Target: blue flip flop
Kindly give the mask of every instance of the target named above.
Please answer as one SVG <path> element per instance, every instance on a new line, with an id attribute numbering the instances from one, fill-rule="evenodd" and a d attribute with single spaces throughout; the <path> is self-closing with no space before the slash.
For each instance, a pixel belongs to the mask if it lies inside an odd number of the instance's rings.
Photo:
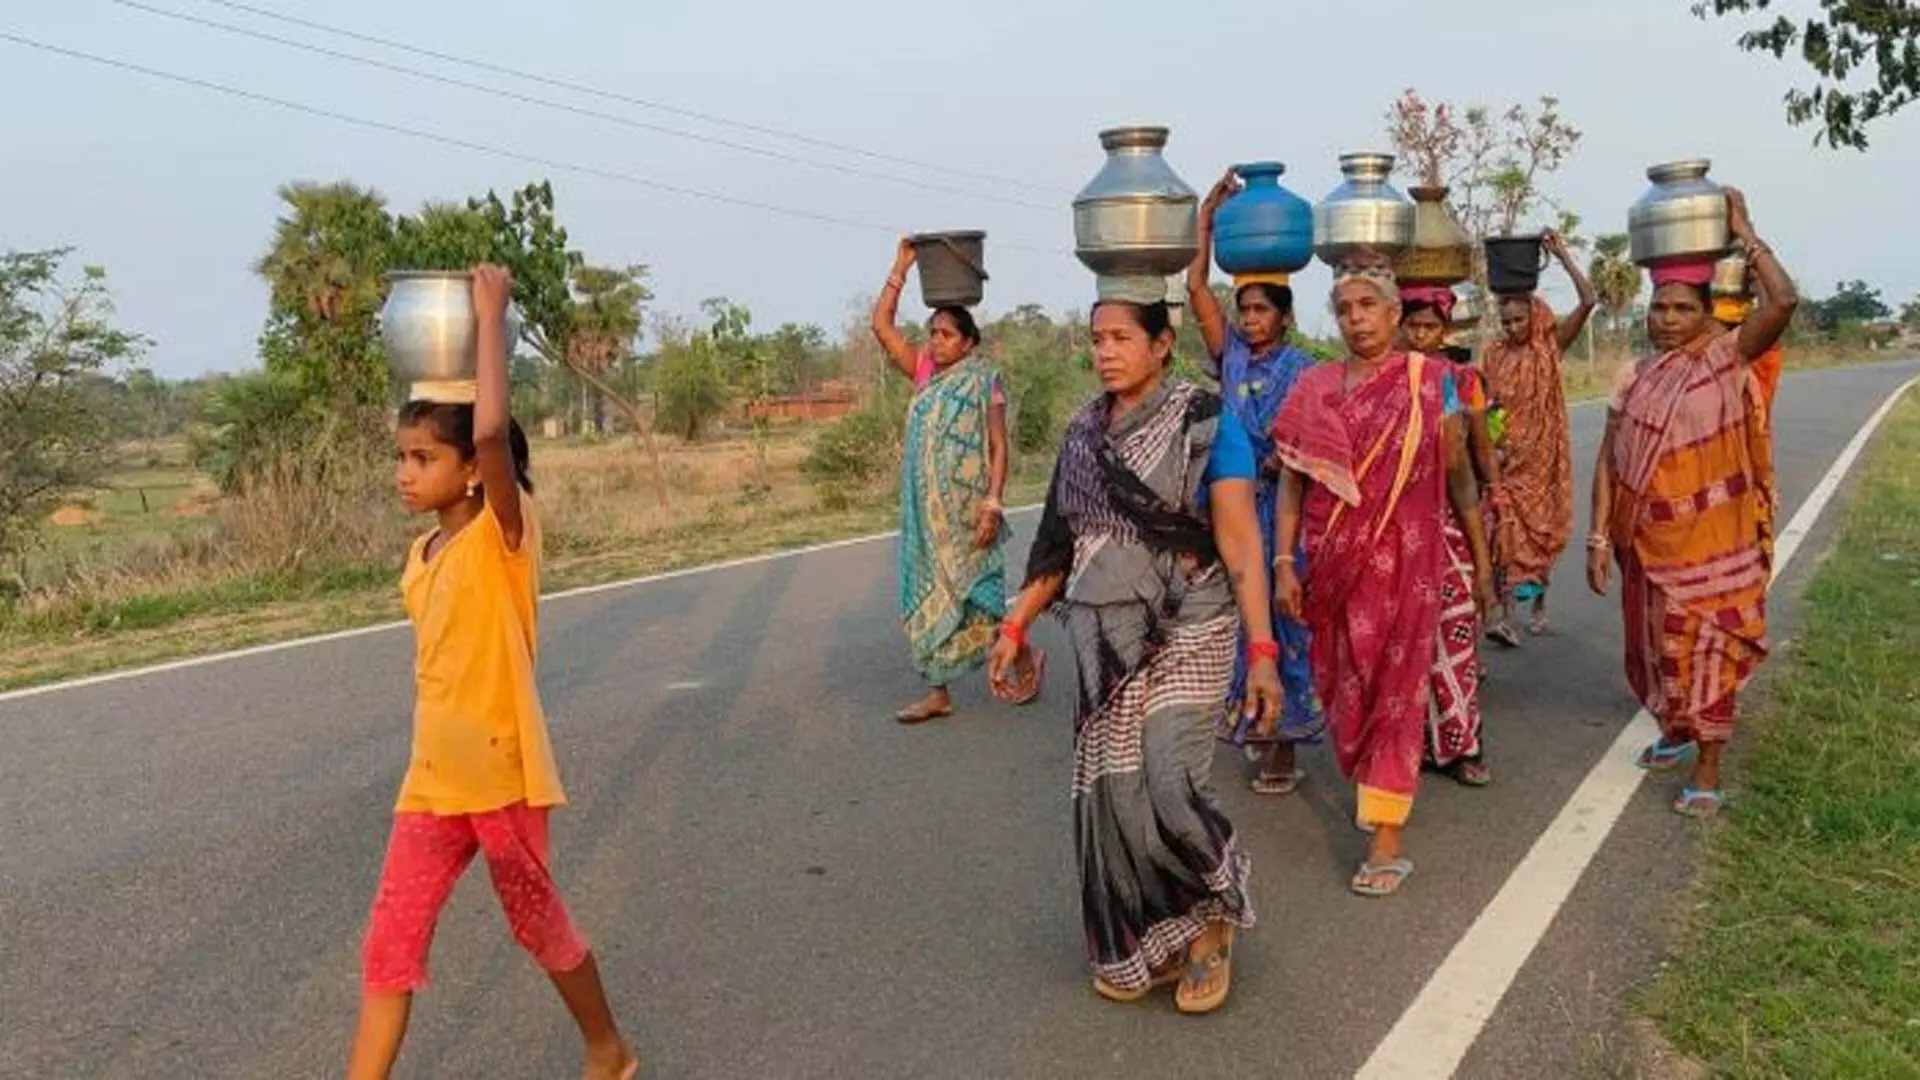
<path id="1" fill-rule="evenodd" d="M 1725 806 L 1727 800 L 1723 792 L 1717 789 L 1696 789 L 1690 786 L 1686 786 L 1681 789 L 1673 805 L 1674 812 L 1683 816 L 1698 819 L 1708 819 L 1716 816 Z"/>
<path id="2" fill-rule="evenodd" d="M 1397 893 L 1414 869 L 1413 863 L 1405 858 L 1398 858 L 1383 864 L 1376 864 L 1364 860 L 1350 883 L 1351 891 L 1360 896 L 1376 898 L 1386 897 Z M 1365 879 L 1377 876 L 1386 876 L 1390 884 L 1382 885 L 1369 884 Z"/>
<path id="3" fill-rule="evenodd" d="M 1668 772 L 1692 760 L 1697 751 L 1697 744 L 1691 741 L 1678 744 L 1667 744 L 1663 737 L 1659 737 L 1640 752 L 1636 759 L 1636 766 L 1644 771 L 1655 772 Z"/>

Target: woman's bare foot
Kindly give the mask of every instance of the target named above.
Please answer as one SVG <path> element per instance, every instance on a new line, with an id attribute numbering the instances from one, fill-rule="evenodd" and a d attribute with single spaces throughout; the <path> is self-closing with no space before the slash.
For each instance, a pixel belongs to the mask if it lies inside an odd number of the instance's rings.
<path id="1" fill-rule="evenodd" d="M 918 702 L 896 713 L 895 719 L 902 724 L 917 724 L 951 715 L 952 705 L 949 691 L 944 687 L 935 687 Z"/>

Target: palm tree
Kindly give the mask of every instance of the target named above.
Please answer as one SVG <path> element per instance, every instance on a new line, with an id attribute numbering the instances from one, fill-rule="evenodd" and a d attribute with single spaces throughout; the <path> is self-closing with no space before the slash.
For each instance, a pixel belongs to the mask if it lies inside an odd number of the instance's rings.
<path id="1" fill-rule="evenodd" d="M 269 252 L 256 264 L 256 271 L 268 282 L 275 313 L 332 323 L 360 309 L 377 308 L 381 275 L 394 227 L 380 193 L 348 183 L 316 184 L 303 182 L 281 186 L 278 195 L 288 210 L 277 221 Z"/>
<path id="2" fill-rule="evenodd" d="M 381 194 L 345 182 L 330 184 L 299 183 L 283 186 L 278 193 L 287 210 L 276 222 L 271 245 L 255 268 L 270 286 L 270 332 L 282 335 L 294 348 L 280 352 L 280 363 L 322 398 L 369 407 L 383 404 L 387 382 L 378 342 L 377 319 L 394 226 Z M 266 356 L 269 368 L 275 367 L 274 357 Z"/>
<path id="3" fill-rule="evenodd" d="M 1587 271 L 1610 331 L 1618 342 L 1626 340 L 1626 322 L 1641 289 L 1641 271 L 1629 258 L 1629 237 L 1624 232 L 1600 235 L 1594 241 L 1594 253 Z"/>

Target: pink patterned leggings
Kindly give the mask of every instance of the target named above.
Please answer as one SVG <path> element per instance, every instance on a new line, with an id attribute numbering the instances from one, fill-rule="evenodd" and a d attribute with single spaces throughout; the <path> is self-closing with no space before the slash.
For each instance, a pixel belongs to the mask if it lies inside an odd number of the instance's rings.
<path id="1" fill-rule="evenodd" d="M 419 813 L 396 814 L 362 950 L 363 990 L 375 994 L 405 993 L 428 986 L 427 959 L 438 918 L 457 881 L 478 852 L 485 857 L 498 899 L 516 939 L 545 970 L 556 973 L 570 971 L 585 961 L 588 948 L 574 926 L 548 868 L 547 810 L 518 804 L 479 814 L 447 816 Z"/>

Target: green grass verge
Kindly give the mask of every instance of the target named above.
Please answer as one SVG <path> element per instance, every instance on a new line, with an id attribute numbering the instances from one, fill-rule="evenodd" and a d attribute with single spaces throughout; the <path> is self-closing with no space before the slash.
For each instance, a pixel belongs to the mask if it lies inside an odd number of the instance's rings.
<path id="1" fill-rule="evenodd" d="M 288 576 L 248 577 L 61 610 L 55 616 L 0 619 L 0 691 L 403 618 L 397 589 L 401 552 L 388 564 L 343 567 Z M 551 591 L 600 584 L 885 531 L 897 527 L 896 505 L 891 495 L 878 494 L 855 509 L 767 519 L 749 508 L 651 537 L 645 543 L 563 534 L 549 536 L 542 584 Z M 1010 506 L 1035 502 L 1043 497 L 1051 462 L 1032 461 L 1007 486 Z"/>
<path id="2" fill-rule="evenodd" d="M 1677 1047 L 1721 1076 L 1805 1080 L 1920 1076 L 1920 394 L 1908 394 L 1877 437 L 1836 546 L 1808 586 L 1804 626 L 1792 655 L 1772 674 L 1766 699 L 1746 727 L 1736 803 L 1706 837 L 1707 860 L 1679 955 L 1652 992 L 1647 1007 Z"/>

